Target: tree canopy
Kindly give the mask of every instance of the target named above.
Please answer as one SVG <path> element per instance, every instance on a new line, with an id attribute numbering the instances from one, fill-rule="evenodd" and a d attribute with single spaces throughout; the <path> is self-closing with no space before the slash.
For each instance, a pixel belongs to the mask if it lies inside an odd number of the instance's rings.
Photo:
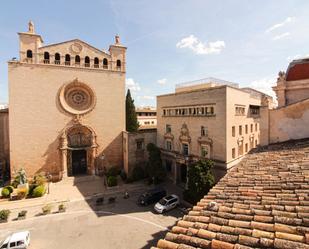
<path id="1" fill-rule="evenodd" d="M 213 174 L 211 170 L 214 164 L 213 161 L 209 160 L 200 160 L 193 164 L 188 167 L 188 181 L 187 190 L 184 191 L 184 199 L 194 204 L 198 201 L 206 194 L 207 194 L 211 187 L 214 185 L 215 181 Z"/>
<path id="2" fill-rule="evenodd" d="M 162 163 L 161 156 L 161 152 L 159 148 L 154 144 L 153 143 L 149 143 L 147 146 L 147 150 L 148 152 L 149 158 L 146 169 L 149 177 L 154 183 L 158 182 L 163 181 L 166 175 L 166 173 Z"/>
<path id="3" fill-rule="evenodd" d="M 130 91 L 130 89 L 127 90 L 126 101 L 126 131 L 131 132 L 135 132 L 137 131 L 139 126 L 135 109 L 134 101 L 132 98 Z"/>

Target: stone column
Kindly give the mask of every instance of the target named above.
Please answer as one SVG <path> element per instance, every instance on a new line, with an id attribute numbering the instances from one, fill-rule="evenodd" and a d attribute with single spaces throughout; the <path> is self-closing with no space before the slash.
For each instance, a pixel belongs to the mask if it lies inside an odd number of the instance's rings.
<path id="1" fill-rule="evenodd" d="M 67 166 L 67 149 L 62 149 L 62 169 L 63 173 L 62 174 L 62 178 L 68 177 Z"/>
<path id="2" fill-rule="evenodd" d="M 92 140 L 91 153 L 90 151 L 91 155 L 91 159 L 90 172 L 91 175 L 94 175 L 99 172 L 96 172 L 95 163 L 95 159 L 97 154 L 97 150 L 96 135 L 94 134 L 92 134 Z"/>
<path id="3" fill-rule="evenodd" d="M 67 164 L 67 148 L 68 150 L 67 143 L 67 138 L 65 134 L 61 137 L 61 148 L 60 148 L 62 156 L 62 178 L 68 177 Z"/>

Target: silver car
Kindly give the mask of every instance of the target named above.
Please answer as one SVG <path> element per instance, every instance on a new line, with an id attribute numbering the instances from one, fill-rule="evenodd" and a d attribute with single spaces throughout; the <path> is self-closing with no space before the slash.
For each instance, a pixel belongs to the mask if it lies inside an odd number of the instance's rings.
<path id="1" fill-rule="evenodd" d="M 154 207 L 155 211 L 159 213 L 163 213 L 172 209 L 178 206 L 180 202 L 178 196 L 173 194 L 174 195 L 170 195 L 163 198 L 158 202 L 156 203 Z"/>

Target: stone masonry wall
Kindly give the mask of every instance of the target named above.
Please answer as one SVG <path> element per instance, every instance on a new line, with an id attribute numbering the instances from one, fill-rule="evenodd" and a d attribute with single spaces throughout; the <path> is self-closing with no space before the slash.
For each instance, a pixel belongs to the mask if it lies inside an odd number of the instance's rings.
<path id="1" fill-rule="evenodd" d="M 286 141 L 294 139 L 298 139 L 305 138 L 309 137 L 309 99 L 302 101 L 285 107 L 277 108 L 279 109 L 270 110 L 270 114 L 269 131 L 270 136 L 269 143 L 274 143 Z"/>
<path id="2" fill-rule="evenodd" d="M 124 84 L 125 80 L 125 73 L 82 68 L 77 68 L 54 65 L 49 65 L 17 63 L 9 63 L 9 84 L 10 114 L 9 119 L 10 123 L 11 165 L 12 174 L 17 171 L 20 167 L 24 167 L 29 176 L 41 171 L 57 174 L 61 170 L 60 138 L 65 128 L 72 123 L 73 115 L 66 113 L 59 104 L 58 98 L 59 90 L 63 85 L 72 81 L 77 78 L 81 82 L 85 83 L 92 89 L 96 96 L 96 105 L 94 109 L 87 114 L 81 116 L 81 122 L 90 127 L 95 131 L 98 147 L 97 156 L 105 154 L 104 166 L 108 167 L 113 165 L 121 167 L 123 162 L 122 149 L 122 132 L 125 128 L 125 108 L 124 104 L 125 88 Z M 101 163 L 98 159 L 95 163 Z"/>

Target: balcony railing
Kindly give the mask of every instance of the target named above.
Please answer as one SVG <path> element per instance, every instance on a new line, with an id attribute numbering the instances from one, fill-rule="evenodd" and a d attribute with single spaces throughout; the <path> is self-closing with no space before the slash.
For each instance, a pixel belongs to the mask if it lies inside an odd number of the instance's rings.
<path id="1" fill-rule="evenodd" d="M 54 63 L 58 65 L 60 65 L 60 60 L 55 60 Z"/>
<path id="2" fill-rule="evenodd" d="M 50 60 L 48 59 L 44 59 L 43 62 L 45 64 L 50 64 Z"/>

